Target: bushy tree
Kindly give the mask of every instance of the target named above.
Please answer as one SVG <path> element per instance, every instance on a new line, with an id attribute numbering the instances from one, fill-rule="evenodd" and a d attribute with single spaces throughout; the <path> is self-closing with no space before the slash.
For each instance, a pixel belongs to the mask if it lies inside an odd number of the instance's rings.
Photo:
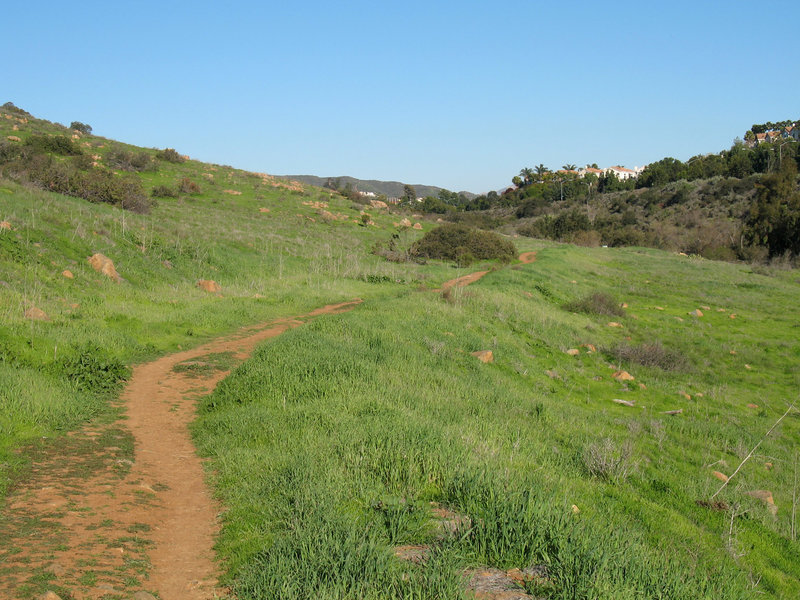
<path id="1" fill-rule="evenodd" d="M 748 240 L 757 245 L 763 245 L 767 247 L 770 257 L 779 256 L 788 251 L 795 255 L 800 255 L 800 192 L 797 188 L 797 164 L 792 158 L 784 158 L 779 171 L 763 177 L 757 188 L 757 198 L 746 218 L 746 233 Z"/>
<path id="2" fill-rule="evenodd" d="M 73 121 L 70 125 L 71 129 L 78 131 L 84 134 L 91 134 L 93 128 L 89 125 L 78 121 Z"/>

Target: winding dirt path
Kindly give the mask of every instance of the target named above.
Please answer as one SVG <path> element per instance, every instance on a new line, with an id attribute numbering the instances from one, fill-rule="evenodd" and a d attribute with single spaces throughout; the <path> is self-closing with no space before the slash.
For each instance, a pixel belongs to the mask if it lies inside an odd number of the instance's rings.
<path id="1" fill-rule="evenodd" d="M 82 430 L 41 447 L 35 456 L 31 476 L 11 493 L 0 518 L 0 599 L 28 597 L 48 590 L 78 600 L 108 597 L 130 597 L 137 592 L 147 591 L 164 600 L 210 600 L 227 594 L 218 584 L 212 544 L 218 532 L 219 509 L 205 483 L 201 459 L 197 457 L 188 428 L 195 415 L 197 400 L 210 392 L 232 367 L 249 357 L 256 345 L 318 316 L 351 310 L 362 301 L 358 300 L 326 306 L 304 315 L 244 329 L 236 334 L 135 367 L 121 399 L 126 414 L 123 421 L 92 424 Z"/>
<path id="2" fill-rule="evenodd" d="M 490 272 L 488 271 L 479 271 L 459 277 L 455 279 L 444 282 L 440 288 L 433 290 L 435 292 L 444 292 L 455 287 L 465 287 L 477 281 Z M 535 251 L 521 253 L 518 260 L 524 264 L 529 264 L 535 262 L 537 253 Z"/>

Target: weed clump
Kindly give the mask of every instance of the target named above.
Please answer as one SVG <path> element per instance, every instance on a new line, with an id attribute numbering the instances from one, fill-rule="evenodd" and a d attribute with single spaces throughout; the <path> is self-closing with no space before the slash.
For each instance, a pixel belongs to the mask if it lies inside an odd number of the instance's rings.
<path id="1" fill-rule="evenodd" d="M 577 312 L 593 314 L 617 316 L 623 316 L 624 312 L 617 301 L 613 297 L 608 294 L 600 292 L 596 292 L 581 299 L 570 302 L 562 307 L 569 312 Z"/>
<path id="2" fill-rule="evenodd" d="M 657 339 L 655 342 L 636 345 L 622 344 L 614 347 L 606 351 L 610 356 L 619 361 L 634 363 L 644 366 L 659 368 L 666 371 L 678 371 L 686 369 L 688 365 L 686 358 L 679 352 L 665 348 Z"/>
<path id="3" fill-rule="evenodd" d="M 619 445 L 609 438 L 605 438 L 600 441 L 589 444 L 585 449 L 582 458 L 584 468 L 588 475 L 614 483 L 624 481 L 631 474 L 633 467 L 631 458 L 632 454 L 632 447 L 629 442 Z"/>
<path id="4" fill-rule="evenodd" d="M 108 355 L 100 346 L 87 345 L 72 356 L 65 358 L 61 364 L 61 370 L 78 389 L 98 395 L 109 395 L 117 392 L 130 375 L 130 369 L 121 361 Z"/>
<path id="5" fill-rule="evenodd" d="M 482 231 L 458 224 L 445 224 L 428 232 L 419 240 L 412 245 L 410 252 L 413 256 L 434 259 L 456 260 L 460 265 L 467 265 L 476 260 L 490 260 L 495 259 L 505 262 L 510 262 L 517 254 L 516 248 L 513 243 L 494 232 Z"/>

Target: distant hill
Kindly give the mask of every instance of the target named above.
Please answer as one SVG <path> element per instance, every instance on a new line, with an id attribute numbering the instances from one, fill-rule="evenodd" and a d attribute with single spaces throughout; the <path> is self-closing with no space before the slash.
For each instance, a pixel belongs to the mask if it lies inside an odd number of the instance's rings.
<path id="1" fill-rule="evenodd" d="M 373 192 L 377 194 L 382 194 L 390 198 L 398 198 L 403 196 L 405 183 L 395 181 L 361 180 L 350 176 L 322 177 L 311 175 L 287 175 L 283 177 L 313 186 L 324 187 L 329 179 L 334 181 L 339 180 L 341 188 L 349 184 L 357 190 L 363 192 Z M 411 184 L 414 188 L 418 197 L 432 196 L 436 197 L 443 188 L 435 186 L 416 184 Z M 461 192 L 470 200 L 478 196 L 474 193 Z"/>

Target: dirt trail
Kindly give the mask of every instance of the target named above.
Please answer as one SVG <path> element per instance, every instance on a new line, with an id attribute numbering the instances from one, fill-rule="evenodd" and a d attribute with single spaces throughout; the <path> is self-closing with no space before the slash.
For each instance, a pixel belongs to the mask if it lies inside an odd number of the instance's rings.
<path id="1" fill-rule="evenodd" d="M 488 271 L 481 271 L 468 274 L 446 282 L 442 284 L 441 288 L 433 290 L 435 292 L 444 292 L 454 287 L 465 287 L 477 281 L 490 272 Z M 529 252 L 523 253 L 519 256 L 519 261 L 524 264 L 534 263 L 536 259 L 536 251 Z"/>
<path id="2" fill-rule="evenodd" d="M 121 398 L 127 419 L 114 423 L 97 423 L 42 448 L 37 454 L 31 476 L 11 493 L 0 517 L 0 598 L 21 598 L 49 590 L 77 600 L 107 597 L 129 597 L 142 590 L 158 595 L 163 600 L 209 600 L 226 594 L 218 585 L 212 545 L 218 532 L 218 508 L 205 484 L 201 460 L 197 456 L 187 427 L 194 417 L 197 399 L 211 392 L 232 366 L 246 359 L 260 341 L 274 337 L 315 317 L 350 310 L 362 301 L 356 300 L 321 308 L 302 316 L 244 329 L 240 333 L 136 367 Z"/>

